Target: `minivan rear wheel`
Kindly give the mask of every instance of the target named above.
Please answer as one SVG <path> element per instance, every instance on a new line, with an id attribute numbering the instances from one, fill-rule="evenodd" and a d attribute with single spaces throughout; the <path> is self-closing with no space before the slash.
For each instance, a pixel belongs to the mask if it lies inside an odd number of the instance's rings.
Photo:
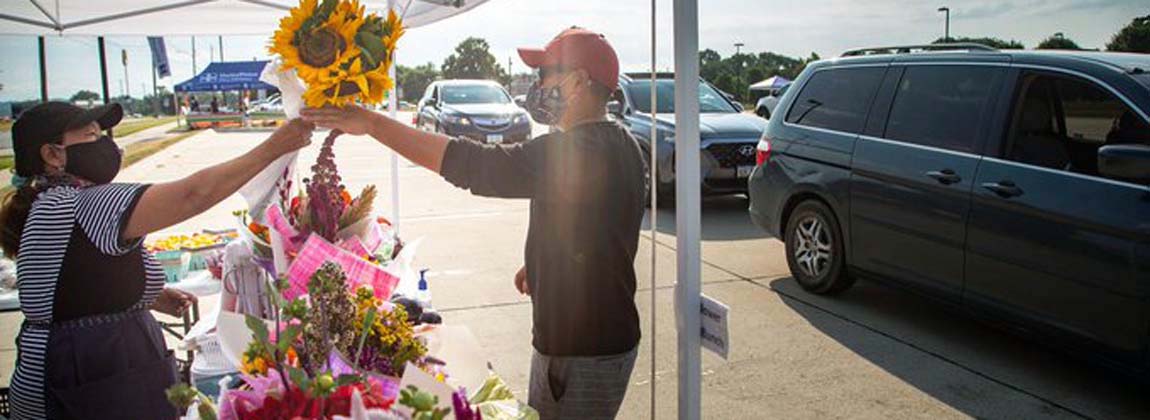
<path id="1" fill-rule="evenodd" d="M 855 281 L 845 271 L 845 256 L 843 238 L 837 219 L 826 205 L 816 200 L 807 200 L 796 206 L 787 222 L 785 241 L 788 266 L 794 278 L 804 290 L 817 294 L 831 295 L 839 293 L 851 287 Z"/>

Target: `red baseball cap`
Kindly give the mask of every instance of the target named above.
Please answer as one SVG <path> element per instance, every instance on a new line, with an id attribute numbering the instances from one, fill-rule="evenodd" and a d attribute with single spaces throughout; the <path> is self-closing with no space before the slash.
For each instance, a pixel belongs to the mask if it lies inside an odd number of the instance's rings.
<path id="1" fill-rule="evenodd" d="M 574 69 L 581 69 L 587 72 L 591 79 L 613 91 L 618 85 L 619 64 L 616 52 L 603 35 L 578 27 L 572 27 L 560 33 L 543 48 L 518 48 L 518 53 L 525 64 L 532 68 L 547 67 L 558 67 L 569 70 Z"/>

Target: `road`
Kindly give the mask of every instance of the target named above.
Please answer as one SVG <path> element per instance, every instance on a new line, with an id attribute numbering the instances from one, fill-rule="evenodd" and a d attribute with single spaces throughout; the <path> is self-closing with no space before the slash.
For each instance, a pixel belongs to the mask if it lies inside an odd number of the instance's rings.
<path id="1" fill-rule="evenodd" d="M 1104 373 L 1080 361 L 954 314 L 907 293 L 863 281 L 837 299 L 804 294 L 788 275 L 780 243 L 754 227 L 747 216 L 745 197 L 722 197 L 704 200 L 702 221 L 703 291 L 729 305 L 732 350 L 728 361 L 703 352 L 703 415 L 707 419 L 944 418 L 1070 418 L 1127 419 L 1150 418 L 1150 401 L 1145 397 L 1145 388 Z M 404 164 L 400 171 L 401 233 L 407 240 L 424 239 L 415 263 L 432 270 L 429 277 L 435 305 L 448 323 L 466 325 L 479 337 L 481 353 L 525 400 L 531 350 L 531 308 L 529 300 L 515 292 L 511 279 L 521 263 L 529 209 L 526 200 L 498 200 L 471 196 L 424 169 Z M 657 418 L 676 417 L 676 339 L 672 306 L 675 271 L 674 211 L 660 210 L 657 241 L 643 237 L 636 266 L 639 277 L 638 303 L 644 332 L 638 359 L 620 419 L 649 418 L 651 360 L 655 360 Z M 177 178 L 245 151 L 265 137 L 266 133 L 216 133 L 209 130 L 126 169 L 121 180 L 153 182 Z M 372 182 L 382 188 L 377 210 L 390 214 L 390 184 L 386 150 L 368 138 L 342 137 L 334 150 L 346 184 L 353 190 Z M 185 232 L 207 227 L 232 226 L 230 212 L 243 204 L 234 196 L 217 207 L 166 232 Z M 0 370 L 11 367 L 11 339 L 5 339 L 0 351 Z M 17 316 L 0 316 L 0 334 L 11 338 Z M 301 162 L 312 162 L 319 147 L 315 145 L 301 152 Z M 650 256 L 653 249 L 658 259 L 655 284 L 650 281 Z M 651 316 L 656 316 L 657 328 L 650 329 Z M 655 307 L 649 303 L 654 289 Z M 651 353 L 652 338 L 658 347 Z"/>

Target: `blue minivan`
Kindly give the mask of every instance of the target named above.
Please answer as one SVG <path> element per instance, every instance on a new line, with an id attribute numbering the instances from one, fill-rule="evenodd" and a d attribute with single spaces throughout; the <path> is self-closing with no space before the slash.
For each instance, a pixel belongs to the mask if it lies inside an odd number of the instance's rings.
<path id="1" fill-rule="evenodd" d="M 789 268 L 796 281 L 810 293 L 833 294 L 847 290 L 858 277 L 886 281 L 938 299 L 975 315 L 1039 336 L 1062 347 L 1084 349 L 1105 363 L 1150 373 L 1150 55 L 1088 52 L 1000 51 L 974 45 L 936 45 L 858 50 L 810 65 L 783 97 L 757 148 L 757 166 L 748 180 L 751 219 L 785 243 Z"/>

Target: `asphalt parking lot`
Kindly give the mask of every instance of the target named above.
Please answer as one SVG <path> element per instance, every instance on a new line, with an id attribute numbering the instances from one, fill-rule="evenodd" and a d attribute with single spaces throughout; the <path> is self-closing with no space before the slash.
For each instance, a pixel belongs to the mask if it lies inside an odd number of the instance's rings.
<path id="1" fill-rule="evenodd" d="M 1146 387 L 1117 377 L 1076 359 L 949 311 L 905 292 L 865 281 L 835 299 L 803 293 L 787 273 L 782 244 L 753 226 L 746 213 L 746 198 L 733 196 L 704 199 L 702 221 L 703 292 L 730 305 L 731 353 L 728 361 L 703 352 L 703 415 L 707 419 L 946 418 L 1030 419 L 1039 418 L 1150 419 Z M 531 349 L 531 303 L 515 291 L 511 279 L 521 264 L 528 213 L 528 201 L 480 198 L 454 188 L 429 171 L 406 164 L 400 169 L 401 233 L 408 241 L 423 237 L 416 264 L 429 268 L 435 305 L 448 323 L 467 325 L 479 339 L 481 352 L 525 401 Z M 640 290 L 635 299 L 641 311 L 644 339 L 620 419 L 648 418 L 650 403 L 650 360 L 655 359 L 657 418 L 674 418 L 676 411 L 676 341 L 672 301 L 675 272 L 674 211 L 659 212 L 658 239 L 653 243 L 644 233 L 636 262 Z M 218 133 L 207 131 L 151 157 L 122 173 L 122 180 L 155 182 L 174 179 L 248 149 L 267 133 Z M 390 215 L 390 182 L 386 150 L 369 139 L 350 137 L 339 141 L 335 153 L 346 183 L 353 189 L 372 182 L 381 188 L 379 211 Z M 243 206 L 234 196 L 207 213 L 166 231 L 177 232 L 232 225 L 230 212 Z M 14 354 L 12 343 L 19 315 L 0 315 L 0 386 L 6 385 Z M 657 252 L 656 282 L 650 282 L 650 252 Z M 314 159 L 319 147 L 315 144 L 300 155 L 305 163 Z M 214 299 L 204 299 L 203 310 L 214 310 Z M 650 330 L 651 315 L 658 317 L 656 330 Z M 649 302 L 652 287 L 655 291 L 655 307 Z M 650 352 L 651 339 L 657 344 L 656 354 Z"/>

